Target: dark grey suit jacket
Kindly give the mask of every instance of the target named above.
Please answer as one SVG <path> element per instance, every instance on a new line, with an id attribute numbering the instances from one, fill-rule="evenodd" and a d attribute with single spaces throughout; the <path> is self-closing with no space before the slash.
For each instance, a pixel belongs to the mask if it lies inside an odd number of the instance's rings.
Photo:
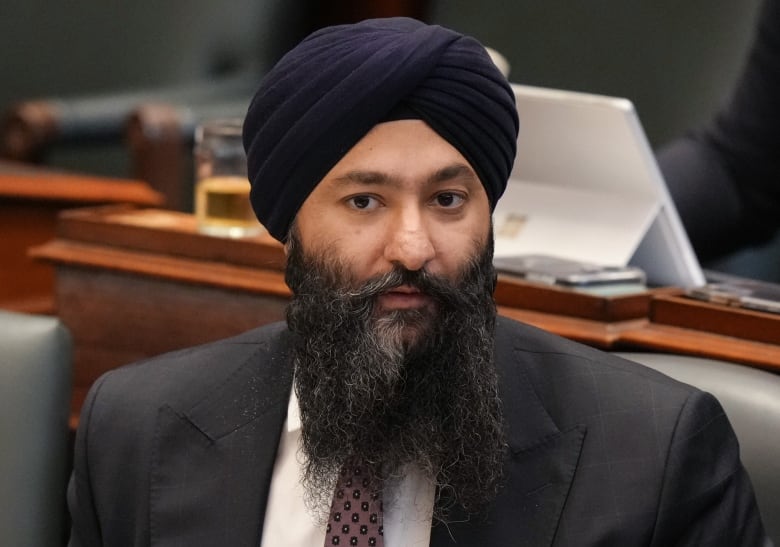
<path id="1" fill-rule="evenodd" d="M 711 396 L 635 364 L 506 319 L 499 319 L 496 332 L 496 358 L 509 441 L 505 472 L 507 481 L 485 520 L 434 525 L 430 545 L 487 546 L 750 546 L 763 544 L 764 533 L 748 477 L 740 462 L 737 442 L 722 408 Z M 278 323 L 224 341 L 173 353 L 108 373 L 95 384 L 85 404 L 76 440 L 75 465 L 68 496 L 73 522 L 71 546 L 258 546 L 277 447 L 285 418 L 292 374 L 286 355 L 289 333 Z"/>

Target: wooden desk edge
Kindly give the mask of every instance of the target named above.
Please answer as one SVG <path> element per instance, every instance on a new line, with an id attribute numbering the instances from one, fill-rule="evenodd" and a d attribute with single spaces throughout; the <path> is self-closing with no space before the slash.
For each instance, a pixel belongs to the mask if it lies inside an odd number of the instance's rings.
<path id="1" fill-rule="evenodd" d="M 727 361 L 765 369 L 775 372 L 780 372 L 780 345 L 759 342 L 691 329 L 647 322 L 643 327 L 636 329 L 627 329 L 621 333 L 618 349 L 629 349 L 641 351 L 654 351 L 660 353 L 677 353 Z"/>
<path id="2" fill-rule="evenodd" d="M 289 298 L 290 292 L 284 281 L 283 272 L 179 257 L 148 253 L 55 239 L 43 245 L 30 249 L 30 253 L 34 258 L 50 262 L 57 266 L 67 265 L 113 271 L 164 279 L 191 284 L 209 285 L 230 290 L 243 290 Z"/>
<path id="3" fill-rule="evenodd" d="M 85 204 L 92 203 L 129 203 L 146 206 L 160 206 L 166 201 L 162 194 L 154 190 L 145 182 L 134 180 L 112 179 L 81 175 L 54 173 L 0 173 L 0 195 L 21 199 L 29 199 L 53 201 L 68 201 Z"/>
<path id="4" fill-rule="evenodd" d="M 497 309 L 500 315 L 516 320 L 573 340 L 606 350 L 611 349 L 620 342 L 625 331 L 639 330 L 647 324 L 647 320 L 642 318 L 608 323 L 594 320 L 567 316 L 563 316 L 547 313 L 498 305 Z"/>

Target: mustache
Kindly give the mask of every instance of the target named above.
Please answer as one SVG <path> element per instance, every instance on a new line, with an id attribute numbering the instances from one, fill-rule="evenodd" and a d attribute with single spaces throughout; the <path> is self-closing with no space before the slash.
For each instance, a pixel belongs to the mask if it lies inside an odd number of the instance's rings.
<path id="1" fill-rule="evenodd" d="M 497 284 L 497 275 L 492 263 L 494 243 L 491 235 L 484 243 L 474 242 L 476 253 L 465 261 L 458 273 L 451 279 L 432 273 L 427 269 L 409 270 L 399 263 L 394 263 L 390 271 L 362 280 L 356 279 L 350 271 L 348 265 L 321 252 L 304 253 L 297 229 L 293 224 L 287 243 L 287 266 L 285 270 L 285 282 L 295 295 L 302 297 L 311 297 L 314 286 L 319 291 L 327 291 L 332 298 L 350 299 L 356 302 L 370 302 L 383 293 L 404 285 L 412 287 L 434 299 L 435 303 L 446 307 L 459 306 L 465 304 L 480 305 L 478 300 L 473 293 L 462 294 L 460 284 L 476 283 L 481 290 L 485 290 L 492 295 Z"/>
<path id="2" fill-rule="evenodd" d="M 451 290 L 453 286 L 451 282 L 445 278 L 432 274 L 425 270 L 410 270 L 397 264 L 393 269 L 388 272 L 370 278 L 357 287 L 345 289 L 343 296 L 355 298 L 373 298 L 402 286 L 412 287 L 425 294 L 435 298 Z"/>

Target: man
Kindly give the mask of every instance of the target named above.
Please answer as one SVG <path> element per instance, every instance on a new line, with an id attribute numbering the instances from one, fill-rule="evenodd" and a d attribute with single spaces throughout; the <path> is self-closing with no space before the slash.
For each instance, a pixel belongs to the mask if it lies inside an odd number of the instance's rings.
<path id="1" fill-rule="evenodd" d="M 286 244 L 288 283 L 293 292 L 286 323 L 267 326 L 226 341 L 177 352 L 109 373 L 95 384 L 85 405 L 77 439 L 75 468 L 68 495 L 74 524 L 71 545 L 387 545 L 527 545 L 531 546 L 648 545 L 762 545 L 764 534 L 748 478 L 740 462 L 736 439 L 718 403 L 710 396 L 634 364 L 496 316 L 493 288 L 491 211 L 503 191 L 514 159 L 518 123 L 510 88 L 477 41 L 445 29 L 406 19 L 385 19 L 319 30 L 284 57 L 263 81 L 247 113 L 244 130 L 254 210 L 272 235 Z"/>
<path id="2" fill-rule="evenodd" d="M 707 266 L 718 270 L 717 262 L 732 253 L 766 244 L 780 232 L 780 155 L 776 152 L 780 146 L 780 51 L 780 1 L 764 0 L 759 9 L 752 43 L 741 74 L 728 99 L 706 125 L 665 144 L 658 152 L 658 162 L 697 256 Z M 775 244 L 763 253 L 769 258 L 765 272 L 749 271 L 748 276 L 766 276 L 769 281 L 780 281 L 780 270 L 777 265 Z"/>

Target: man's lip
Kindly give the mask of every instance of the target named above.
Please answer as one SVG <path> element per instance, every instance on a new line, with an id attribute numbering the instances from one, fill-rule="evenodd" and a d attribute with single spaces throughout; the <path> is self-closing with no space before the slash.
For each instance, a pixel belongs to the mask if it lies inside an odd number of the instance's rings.
<path id="1" fill-rule="evenodd" d="M 422 291 L 416 287 L 408 285 L 401 285 L 394 288 L 388 290 L 385 294 L 390 293 L 415 294 L 422 294 Z"/>
<path id="2" fill-rule="evenodd" d="M 419 289 L 412 286 L 404 285 L 388 290 L 378 296 L 380 307 L 387 310 L 400 309 L 412 309 L 424 307 L 431 303 L 431 297 L 423 292 Z"/>

